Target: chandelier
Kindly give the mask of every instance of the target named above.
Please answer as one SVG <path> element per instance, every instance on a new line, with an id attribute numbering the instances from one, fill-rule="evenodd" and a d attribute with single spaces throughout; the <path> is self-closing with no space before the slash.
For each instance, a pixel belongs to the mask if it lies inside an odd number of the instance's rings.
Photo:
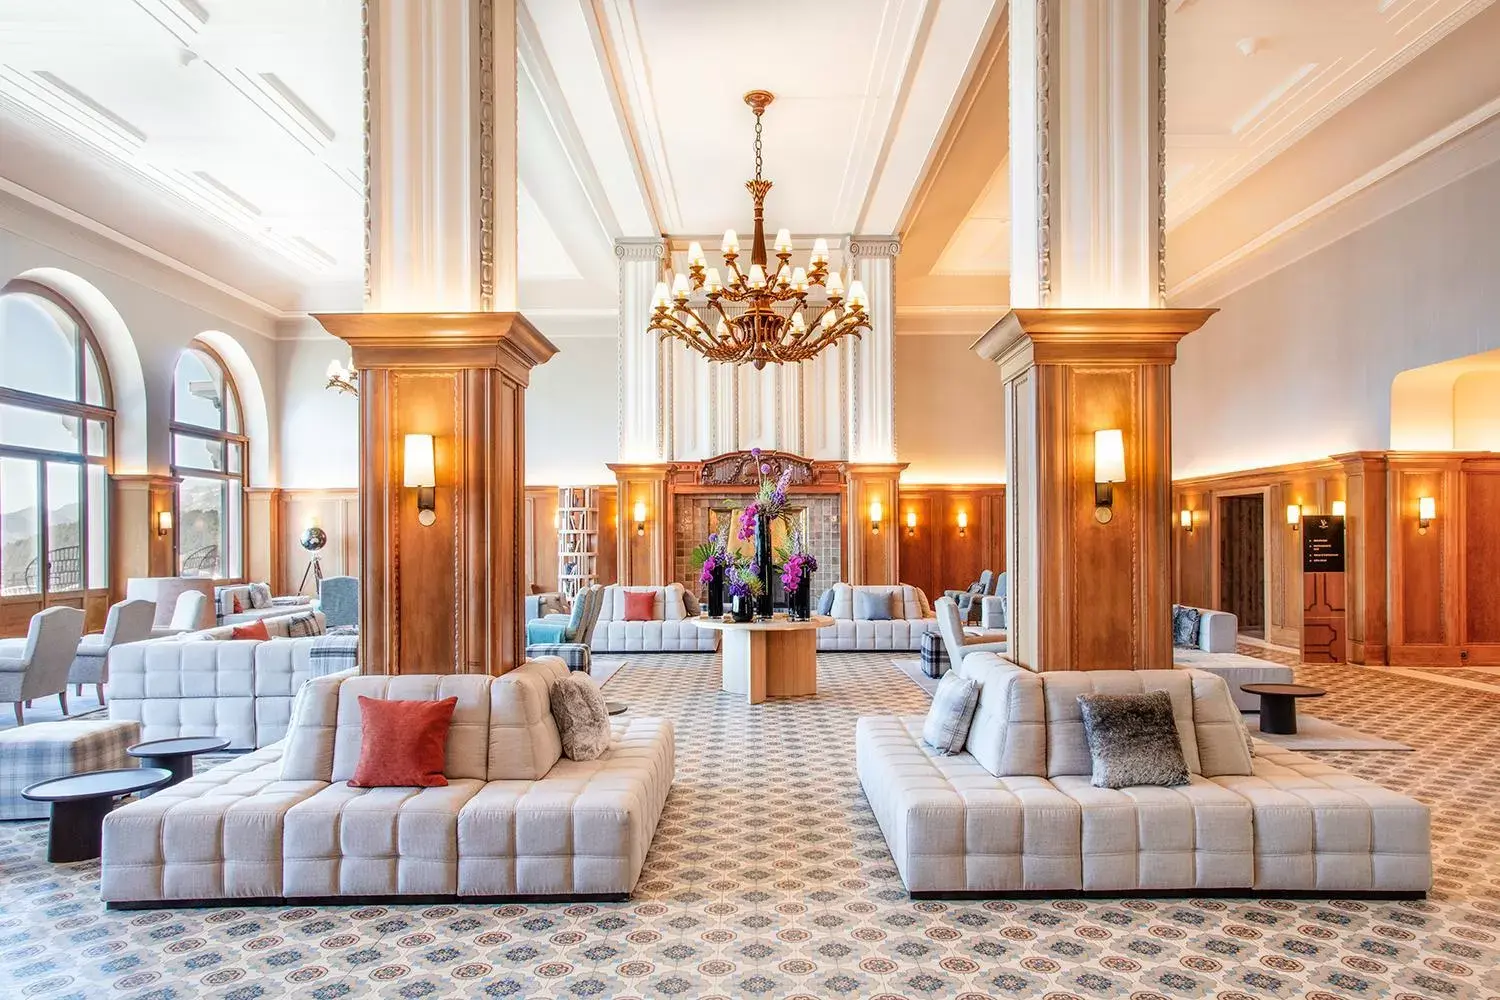
<path id="1" fill-rule="evenodd" d="M 726 230 L 721 248 L 727 282 L 718 268 L 708 268 L 700 243 L 691 242 L 688 253 L 689 274 L 675 273 L 670 287 L 664 282 L 657 283 L 648 330 L 658 331 L 660 339 L 676 338 L 711 361 L 739 364 L 749 362 L 760 370 L 767 364 L 807 361 L 841 338 L 869 329 L 866 294 L 860 280 L 849 281 L 847 295 L 839 272 L 830 270 L 827 240 L 815 239 L 807 269 L 791 266 L 792 244 L 789 229 L 779 229 L 775 241 L 776 266 L 768 266 L 763 217 L 764 200 L 773 183 L 762 178 L 762 116 L 775 95 L 758 89 L 743 96 L 755 115 L 755 178 L 745 183 L 754 204 L 754 232 L 748 272 L 741 270 L 739 240 L 734 230 Z M 814 299 L 808 295 L 814 287 L 822 291 Z"/>
<path id="2" fill-rule="evenodd" d="M 339 393 L 343 393 L 358 396 L 358 373 L 353 367 L 351 360 L 348 366 L 341 365 L 339 360 L 335 359 L 329 362 L 326 372 L 327 380 L 325 388 Z"/>

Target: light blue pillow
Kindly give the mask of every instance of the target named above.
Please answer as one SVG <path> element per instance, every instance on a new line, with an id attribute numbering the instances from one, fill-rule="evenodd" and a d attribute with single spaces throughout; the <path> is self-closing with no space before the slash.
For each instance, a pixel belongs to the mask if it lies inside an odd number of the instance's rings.
<path id="1" fill-rule="evenodd" d="M 924 724 L 922 740 L 943 755 L 954 755 L 963 751 L 976 709 L 980 685 L 973 679 L 960 676 L 957 671 L 950 670 L 940 681 Z"/>
<path id="2" fill-rule="evenodd" d="M 893 619 L 892 609 L 894 597 L 894 591 L 876 591 L 856 590 L 854 594 L 854 618 L 858 620 L 879 621 L 888 621 Z"/>
<path id="3" fill-rule="evenodd" d="M 821 594 L 817 605 L 816 614 L 824 616 L 830 615 L 835 598 L 835 589 L 831 587 L 826 589 Z"/>

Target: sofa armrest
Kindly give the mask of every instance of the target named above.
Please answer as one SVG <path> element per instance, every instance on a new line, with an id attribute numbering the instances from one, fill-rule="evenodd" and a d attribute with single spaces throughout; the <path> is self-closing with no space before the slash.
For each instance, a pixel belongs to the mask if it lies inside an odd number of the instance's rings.
<path id="1" fill-rule="evenodd" d="M 1233 653 L 1237 651 L 1238 620 L 1236 615 L 1221 611 L 1200 609 L 1199 648 L 1205 652 L 1214 653 Z"/>
<path id="2" fill-rule="evenodd" d="M 1005 612 L 1007 597 L 992 595 L 983 597 L 981 604 L 981 618 L 980 625 L 985 629 L 1002 629 L 1007 628 L 1006 616 Z"/>

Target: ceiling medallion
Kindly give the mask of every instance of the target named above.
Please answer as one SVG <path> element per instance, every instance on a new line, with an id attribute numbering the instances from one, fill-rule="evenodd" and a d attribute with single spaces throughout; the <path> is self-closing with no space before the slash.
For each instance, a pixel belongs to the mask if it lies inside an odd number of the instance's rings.
<path id="1" fill-rule="evenodd" d="M 869 329 L 866 294 L 860 280 L 849 281 L 847 296 L 840 273 L 829 270 L 827 240 L 815 239 L 807 269 L 791 266 L 792 244 L 789 229 L 779 229 L 775 242 L 776 266 L 769 271 L 763 217 L 764 200 L 773 183 L 762 178 L 762 116 L 775 95 L 758 89 L 743 96 L 755 115 L 755 178 L 745 183 L 754 203 L 754 233 L 748 274 L 736 264 L 741 251 L 735 230 L 725 232 L 721 251 L 729 281 L 723 281 L 718 268 L 708 268 L 700 243 L 691 243 L 688 254 L 689 274 L 675 273 L 670 289 L 664 281 L 657 285 L 648 329 L 658 332 L 661 339 L 676 338 L 712 361 L 740 364 L 748 362 L 759 370 L 767 364 L 807 361 L 841 338 Z M 808 295 L 813 287 L 821 291 L 814 299 Z"/>

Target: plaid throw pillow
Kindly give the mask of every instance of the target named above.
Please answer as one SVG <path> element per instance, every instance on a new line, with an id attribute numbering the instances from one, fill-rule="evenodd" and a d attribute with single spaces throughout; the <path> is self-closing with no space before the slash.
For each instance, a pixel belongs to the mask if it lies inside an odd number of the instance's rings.
<path id="1" fill-rule="evenodd" d="M 287 636 L 291 638 L 308 637 L 321 635 L 324 631 L 314 614 L 305 614 L 292 617 L 287 623 Z"/>

